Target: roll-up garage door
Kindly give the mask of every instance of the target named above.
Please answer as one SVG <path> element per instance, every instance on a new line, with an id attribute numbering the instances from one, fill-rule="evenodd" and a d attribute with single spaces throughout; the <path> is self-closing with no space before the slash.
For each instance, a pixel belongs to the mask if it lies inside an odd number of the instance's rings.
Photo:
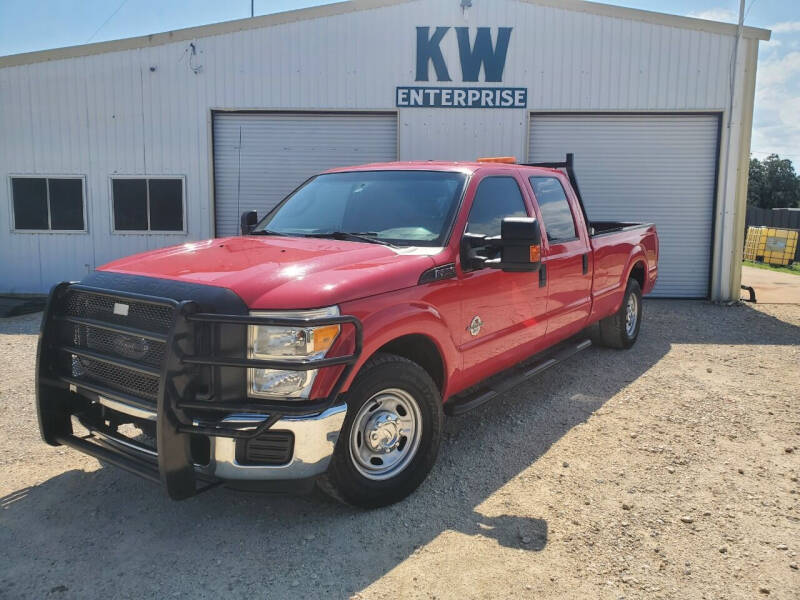
<path id="1" fill-rule="evenodd" d="M 707 297 L 709 292 L 719 128 L 719 117 L 715 115 L 663 115 L 531 114 L 529 159 L 533 162 L 563 160 L 565 153 L 574 152 L 576 174 L 590 220 L 605 220 L 653 222 L 657 225 L 660 241 L 659 280 L 652 295 L 663 297 Z"/>
<path id="2" fill-rule="evenodd" d="M 255 210 L 262 216 L 310 176 L 330 168 L 374 162 L 397 160 L 397 116 L 393 113 L 215 113 L 213 120 L 214 150 L 215 212 L 216 236 L 238 235 L 241 212 Z"/>

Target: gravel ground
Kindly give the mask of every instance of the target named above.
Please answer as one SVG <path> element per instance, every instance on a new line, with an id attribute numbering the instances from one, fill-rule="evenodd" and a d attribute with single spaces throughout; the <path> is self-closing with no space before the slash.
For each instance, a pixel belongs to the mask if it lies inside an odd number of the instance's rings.
<path id="1" fill-rule="evenodd" d="M 800 598 L 800 409 L 800 306 L 718 306 L 697 302 L 648 301 L 641 336 L 633 351 L 588 350 L 471 414 L 448 420 L 438 465 L 417 493 L 393 507 L 364 513 L 337 505 L 318 493 L 303 497 L 251 494 L 220 489 L 181 503 L 170 502 L 157 487 L 70 450 L 45 446 L 39 439 L 33 407 L 33 369 L 38 315 L 0 321 L 0 548 L 0 595 L 4 598 L 286 598 L 478 597 L 707 598 Z"/>

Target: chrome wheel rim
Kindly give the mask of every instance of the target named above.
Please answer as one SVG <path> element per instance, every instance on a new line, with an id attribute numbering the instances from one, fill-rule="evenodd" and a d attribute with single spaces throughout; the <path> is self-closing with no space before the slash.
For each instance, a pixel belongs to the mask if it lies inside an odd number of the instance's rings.
<path id="1" fill-rule="evenodd" d="M 415 399 L 405 390 L 390 388 L 374 394 L 359 410 L 353 422 L 350 434 L 349 446 L 352 463 L 358 472 L 365 477 L 372 480 L 384 480 L 395 476 L 407 467 L 416 454 L 419 447 L 422 430 L 422 421 L 420 409 Z"/>
<path id="2" fill-rule="evenodd" d="M 636 326 L 638 318 L 638 299 L 635 294 L 631 294 L 628 299 L 626 310 L 626 332 L 629 338 L 633 336 Z"/>

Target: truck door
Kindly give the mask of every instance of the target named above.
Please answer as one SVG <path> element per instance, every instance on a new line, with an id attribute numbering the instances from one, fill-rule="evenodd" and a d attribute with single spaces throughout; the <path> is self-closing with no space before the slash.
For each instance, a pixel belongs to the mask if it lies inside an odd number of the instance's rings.
<path id="1" fill-rule="evenodd" d="M 547 287 L 541 287 L 538 273 L 508 273 L 487 267 L 466 272 L 459 262 L 458 276 L 462 310 L 460 345 L 466 379 L 475 382 L 494 372 L 518 362 L 524 353 L 533 353 L 537 342 L 543 343 L 546 323 L 543 319 L 546 308 Z M 525 180 L 519 180 L 504 170 L 502 175 L 489 173 L 478 182 L 464 232 L 491 236 L 500 235 L 502 218 L 515 216 L 533 216 L 532 205 L 524 198 L 521 187 Z"/>
<path id="2" fill-rule="evenodd" d="M 547 306 L 547 343 L 551 344 L 569 337 L 584 328 L 591 309 L 592 272 L 593 266 L 591 249 L 586 227 L 575 198 L 569 201 L 563 182 L 556 176 L 535 176 L 528 178 L 541 214 L 543 234 L 543 263 L 549 287 Z"/>

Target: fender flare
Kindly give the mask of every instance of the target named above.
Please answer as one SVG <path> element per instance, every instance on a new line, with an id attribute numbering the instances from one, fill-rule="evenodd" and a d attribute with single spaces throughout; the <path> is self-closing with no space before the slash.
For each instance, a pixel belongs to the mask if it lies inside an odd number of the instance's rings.
<path id="1" fill-rule="evenodd" d="M 453 373 L 458 367 L 459 355 L 450 330 L 441 314 L 431 305 L 423 303 L 408 303 L 384 308 L 365 317 L 362 321 L 364 345 L 361 355 L 341 389 L 345 393 L 365 363 L 383 346 L 399 338 L 410 335 L 420 335 L 431 341 L 439 353 L 443 367 L 443 391 L 446 391 Z"/>
<path id="2" fill-rule="evenodd" d="M 640 245 L 635 245 L 628 259 L 626 270 L 625 283 L 629 279 L 633 270 L 639 262 L 643 264 L 645 275 L 645 284 L 648 271 L 648 264 L 646 254 L 644 250 Z"/>
<path id="3" fill-rule="evenodd" d="M 621 293 L 618 301 L 615 305 L 614 312 L 616 312 L 620 307 L 624 298 L 624 291 L 631 276 L 633 270 L 637 264 L 642 263 L 644 268 L 645 278 L 645 285 L 647 284 L 648 264 L 646 254 L 642 246 L 636 243 L 632 248 L 627 260 L 626 266 L 623 272 L 624 276 L 620 282 L 620 287 Z M 644 293 L 644 286 L 642 290 Z"/>

